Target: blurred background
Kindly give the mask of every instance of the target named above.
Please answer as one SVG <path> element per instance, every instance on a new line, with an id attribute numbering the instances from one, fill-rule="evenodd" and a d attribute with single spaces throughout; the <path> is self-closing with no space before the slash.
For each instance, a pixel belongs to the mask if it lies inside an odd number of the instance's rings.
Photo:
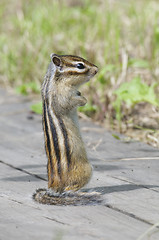
<path id="1" fill-rule="evenodd" d="M 82 87 L 82 93 L 86 95 L 88 101 L 87 105 L 79 109 L 81 113 L 99 122 L 109 129 L 113 129 L 126 134 L 131 137 L 142 140 L 155 146 L 159 147 L 159 110 L 159 85 L 159 0 L 90 0 L 40 0 L 36 1 L 30 0 L 0 0 L 0 87 L 11 89 L 19 94 L 26 95 L 40 95 L 40 88 L 50 60 L 50 53 L 78 55 L 85 58 L 99 67 L 99 72 L 94 79 Z M 41 113 L 41 104 L 39 103 L 32 106 L 32 110 L 38 113 Z M 119 139 L 119 136 L 115 135 L 113 136 Z"/>

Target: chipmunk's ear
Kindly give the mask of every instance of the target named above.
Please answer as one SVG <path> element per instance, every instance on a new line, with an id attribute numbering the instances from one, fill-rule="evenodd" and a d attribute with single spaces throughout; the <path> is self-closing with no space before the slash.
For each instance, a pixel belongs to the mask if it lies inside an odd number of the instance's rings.
<path id="1" fill-rule="evenodd" d="M 60 66 L 62 65 L 61 58 L 56 54 L 51 54 L 50 56 L 52 61 L 55 65 L 59 67 Z"/>

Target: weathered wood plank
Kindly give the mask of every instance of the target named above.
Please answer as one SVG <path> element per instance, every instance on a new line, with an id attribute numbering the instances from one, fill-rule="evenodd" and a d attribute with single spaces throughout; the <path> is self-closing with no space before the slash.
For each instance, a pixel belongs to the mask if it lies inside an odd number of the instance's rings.
<path id="1" fill-rule="evenodd" d="M 143 233 L 150 225 L 119 212 L 104 206 L 62 206 L 50 206 L 38 204 L 32 201 L 31 196 L 31 192 L 33 192 L 35 188 L 42 184 L 40 180 L 35 179 L 17 170 L 7 166 L 4 164 L 0 164 L 1 168 L 1 179 L 2 187 L 0 197 L 1 212 L 0 217 L 0 239 L 19 239 L 23 237 L 23 239 L 45 239 L 43 238 L 51 239 L 56 238 L 58 234 L 62 234 L 62 239 L 108 239 L 112 240 L 117 239 L 135 239 Z M 6 174 L 14 179 L 17 177 L 18 181 L 6 181 Z M 152 239 L 157 240 L 159 235 L 154 235 Z"/>

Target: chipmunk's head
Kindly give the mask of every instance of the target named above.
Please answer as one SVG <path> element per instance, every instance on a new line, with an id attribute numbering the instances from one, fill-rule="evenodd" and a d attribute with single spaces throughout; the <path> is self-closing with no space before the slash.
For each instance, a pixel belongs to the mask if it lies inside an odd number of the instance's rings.
<path id="1" fill-rule="evenodd" d="M 71 55 L 63 55 L 51 54 L 51 60 L 54 65 L 55 69 L 55 80 L 58 81 L 65 81 L 65 84 L 72 86 L 78 86 L 88 81 L 98 72 L 98 68 L 95 65 L 80 57 Z"/>

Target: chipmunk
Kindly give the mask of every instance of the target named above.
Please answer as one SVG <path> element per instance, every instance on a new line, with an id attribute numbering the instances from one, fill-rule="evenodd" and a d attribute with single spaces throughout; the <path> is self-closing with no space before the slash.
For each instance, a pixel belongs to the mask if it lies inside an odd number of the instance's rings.
<path id="1" fill-rule="evenodd" d="M 87 102 L 86 98 L 82 96 L 78 89 L 80 85 L 89 81 L 98 71 L 97 66 L 80 57 L 71 55 L 63 55 L 51 54 L 51 62 L 49 66 L 43 82 L 41 91 L 43 108 L 43 127 L 44 133 L 46 154 L 48 159 L 47 169 L 48 175 L 48 185 L 49 191 L 47 192 L 43 189 L 39 189 L 34 195 L 34 199 L 39 202 L 56 204 L 56 200 L 52 198 L 63 196 L 67 193 L 74 192 L 78 190 L 88 183 L 92 174 L 92 168 L 87 156 L 83 140 L 80 133 L 78 121 L 77 110 L 77 106 L 84 106 Z"/>

